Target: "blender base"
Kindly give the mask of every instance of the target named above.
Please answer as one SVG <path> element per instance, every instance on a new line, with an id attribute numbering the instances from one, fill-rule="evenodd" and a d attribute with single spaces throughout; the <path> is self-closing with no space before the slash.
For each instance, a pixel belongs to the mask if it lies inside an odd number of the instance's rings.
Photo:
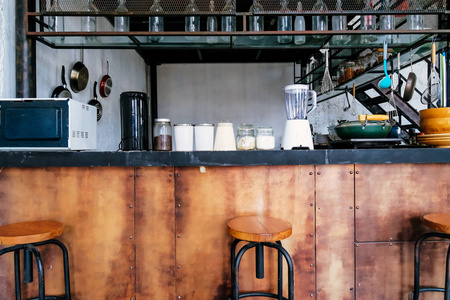
<path id="1" fill-rule="evenodd" d="M 303 147 L 307 147 L 312 150 L 314 149 L 313 144 L 309 121 L 301 119 L 303 120 L 287 120 L 286 123 L 284 133 L 282 138 L 281 149 L 288 150 L 292 150 L 292 148 Z"/>

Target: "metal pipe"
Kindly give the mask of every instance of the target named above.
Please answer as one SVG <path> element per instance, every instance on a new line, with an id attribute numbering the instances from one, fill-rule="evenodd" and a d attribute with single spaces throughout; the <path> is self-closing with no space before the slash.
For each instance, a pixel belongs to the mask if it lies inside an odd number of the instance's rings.
<path id="1" fill-rule="evenodd" d="M 26 18 L 26 11 L 35 11 L 35 1 L 31 0 L 16 0 L 16 20 L 15 24 L 16 28 L 16 97 L 21 98 L 36 98 L 36 43 L 35 39 L 29 38 L 26 36 L 28 30 L 27 26 L 29 21 Z M 36 26 L 35 22 L 31 22 L 29 31 L 36 31 Z"/>

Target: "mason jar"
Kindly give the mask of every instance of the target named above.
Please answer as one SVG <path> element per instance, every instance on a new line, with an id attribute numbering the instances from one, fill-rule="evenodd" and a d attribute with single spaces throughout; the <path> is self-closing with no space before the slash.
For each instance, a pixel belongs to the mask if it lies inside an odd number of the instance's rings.
<path id="1" fill-rule="evenodd" d="M 254 131 L 254 126 L 250 124 L 241 124 L 238 126 L 237 143 L 237 149 L 240 150 L 254 150 L 256 147 L 256 141 Z"/>
<path id="2" fill-rule="evenodd" d="M 153 151 L 172 151 L 172 127 L 170 119 L 163 118 L 159 118 L 154 120 L 153 135 Z"/>
<path id="3" fill-rule="evenodd" d="M 271 127 L 266 126 L 262 127 L 257 127 L 256 143 L 256 149 L 261 150 L 273 150 L 275 147 L 275 139 L 273 135 L 273 128 Z"/>

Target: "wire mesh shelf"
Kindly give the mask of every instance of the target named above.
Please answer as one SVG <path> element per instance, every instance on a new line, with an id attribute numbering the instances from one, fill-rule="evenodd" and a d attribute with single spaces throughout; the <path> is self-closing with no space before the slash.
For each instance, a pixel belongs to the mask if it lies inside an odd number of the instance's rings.
<path id="1" fill-rule="evenodd" d="M 368 1 L 370 6 L 378 13 L 382 8 L 384 13 L 410 13 L 415 11 L 423 13 L 442 13 L 446 12 L 446 0 L 346 0 L 342 0 L 342 12 L 351 12 L 364 11 Z M 50 13 L 50 9 L 54 1 L 58 1 L 61 8 L 67 14 L 74 14 L 86 12 L 89 1 L 93 3 L 101 14 L 114 14 L 119 4 L 117 0 L 40 0 L 39 7 L 39 11 L 45 14 Z M 279 0 L 256 0 L 252 1 L 248 0 L 213 0 L 215 8 L 213 14 L 230 14 L 230 12 L 222 12 L 227 2 L 230 1 L 234 9 L 231 14 L 238 12 L 248 12 L 253 1 L 258 1 L 264 9 L 260 14 L 280 14 L 281 5 Z M 182 15 L 187 14 L 185 10 L 187 6 L 192 0 L 158 0 L 163 10 L 162 14 L 178 14 Z M 125 4 L 130 14 L 149 14 L 150 8 L 155 0 L 125 0 Z M 210 7 L 210 0 L 194 0 L 199 10 L 198 14 L 211 14 Z M 313 7 L 317 0 L 301 0 L 303 8 L 302 12 L 309 13 L 313 12 Z M 323 0 L 329 10 L 324 12 L 332 12 L 336 13 L 336 0 Z M 288 1 L 288 12 L 293 13 L 297 12 L 297 5 L 298 1 Z M 239 7 L 238 11 L 235 7 Z"/>

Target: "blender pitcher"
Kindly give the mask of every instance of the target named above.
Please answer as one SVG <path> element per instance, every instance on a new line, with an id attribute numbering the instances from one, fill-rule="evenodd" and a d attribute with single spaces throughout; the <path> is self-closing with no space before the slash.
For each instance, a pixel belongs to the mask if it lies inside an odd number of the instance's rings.
<path id="1" fill-rule="evenodd" d="M 309 91 L 307 85 L 297 84 L 289 85 L 284 87 L 287 120 L 282 140 L 281 148 L 285 150 L 298 149 L 313 149 L 313 144 L 311 132 L 307 115 L 315 109 L 317 105 L 317 94 L 314 90 Z M 310 95 L 312 99 L 312 105 L 308 110 L 308 101 Z"/>
<path id="2" fill-rule="evenodd" d="M 286 114 L 288 120 L 306 119 L 307 115 L 315 109 L 317 105 L 317 94 L 314 90 L 309 91 L 307 85 L 299 84 L 292 84 L 284 87 L 285 92 L 285 96 Z M 312 98 L 312 106 L 308 111 L 308 100 L 310 94 Z"/>

